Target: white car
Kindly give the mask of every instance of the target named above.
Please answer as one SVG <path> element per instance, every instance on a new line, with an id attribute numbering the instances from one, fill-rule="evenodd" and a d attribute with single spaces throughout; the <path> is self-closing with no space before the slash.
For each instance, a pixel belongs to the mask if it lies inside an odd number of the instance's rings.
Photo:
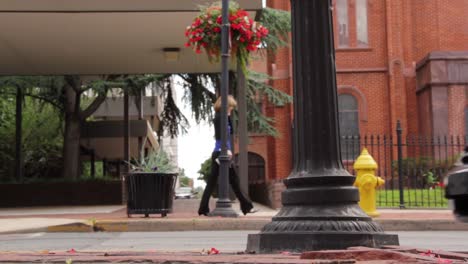
<path id="1" fill-rule="evenodd" d="M 175 199 L 190 199 L 194 198 L 195 195 L 192 188 L 190 187 L 180 187 L 175 190 Z"/>

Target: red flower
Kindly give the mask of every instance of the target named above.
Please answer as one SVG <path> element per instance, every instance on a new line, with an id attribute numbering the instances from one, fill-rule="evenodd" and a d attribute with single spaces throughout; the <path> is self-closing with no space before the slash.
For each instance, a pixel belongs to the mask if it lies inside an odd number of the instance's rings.
<path id="1" fill-rule="evenodd" d="M 219 59 L 221 41 L 222 23 L 221 8 L 213 6 L 206 9 L 192 22 L 191 26 L 187 27 L 184 35 L 189 39 L 185 44 L 186 47 L 192 47 L 196 53 L 202 53 L 202 48 L 204 48 L 210 59 Z M 231 23 L 230 36 L 232 44 L 232 51 L 239 56 L 248 56 L 249 53 L 257 50 L 259 45 L 268 34 L 268 30 L 259 23 L 250 18 L 248 12 L 244 10 L 230 8 L 229 21 Z"/>
<path id="2" fill-rule="evenodd" d="M 200 18 L 196 18 L 194 23 L 193 24 L 194 27 L 197 27 L 201 25 L 201 19 Z"/>
<path id="3" fill-rule="evenodd" d="M 252 51 L 256 51 L 257 50 L 257 46 L 255 45 L 249 45 L 248 47 L 247 45 L 247 50 Z"/>
<path id="4" fill-rule="evenodd" d="M 247 39 L 251 39 L 253 34 L 253 32 L 249 30 L 246 30 L 244 33 L 244 34 Z"/>
<path id="5" fill-rule="evenodd" d="M 237 12 L 237 16 L 241 17 L 248 16 L 249 16 L 248 12 L 244 10 L 238 10 Z"/>
<path id="6" fill-rule="evenodd" d="M 237 19 L 237 16 L 233 15 L 230 15 L 229 18 L 230 23 L 231 22 Z"/>

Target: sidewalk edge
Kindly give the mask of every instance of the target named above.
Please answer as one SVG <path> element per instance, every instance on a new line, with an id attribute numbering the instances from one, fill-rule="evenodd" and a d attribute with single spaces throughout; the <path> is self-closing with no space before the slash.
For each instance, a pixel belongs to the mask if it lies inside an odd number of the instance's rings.
<path id="1" fill-rule="evenodd" d="M 0 234 L 12 234 L 31 233 L 46 232 L 50 233 L 55 232 L 159 232 L 182 231 L 216 231 L 255 230 L 261 230 L 267 223 L 271 222 L 271 218 L 241 219 L 220 219 L 191 218 L 187 219 L 158 219 L 132 220 L 97 220 L 92 223 L 76 221 L 72 223 L 33 228 L 27 228 L 0 232 Z M 414 219 L 373 219 L 381 225 L 386 232 L 397 231 L 468 231 L 468 223 L 463 223 L 447 219 L 430 219 L 426 220 Z"/>

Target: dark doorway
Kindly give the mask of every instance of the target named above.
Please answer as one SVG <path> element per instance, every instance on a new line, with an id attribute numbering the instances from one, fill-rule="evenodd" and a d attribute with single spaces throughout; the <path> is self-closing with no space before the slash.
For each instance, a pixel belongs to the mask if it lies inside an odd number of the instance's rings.
<path id="1" fill-rule="evenodd" d="M 265 163 L 264 158 L 257 154 L 252 152 L 248 152 L 248 169 L 249 181 L 248 179 L 249 187 L 249 195 L 252 200 L 264 204 L 268 204 L 268 189 L 266 184 L 265 171 Z M 236 165 L 238 156 L 236 154 Z"/>

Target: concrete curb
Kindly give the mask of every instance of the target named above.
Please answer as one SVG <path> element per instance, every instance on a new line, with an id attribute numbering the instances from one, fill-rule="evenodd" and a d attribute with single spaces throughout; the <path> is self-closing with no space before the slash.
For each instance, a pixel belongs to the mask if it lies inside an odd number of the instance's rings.
<path id="1" fill-rule="evenodd" d="M 89 223 L 79 222 L 75 222 L 77 223 L 73 223 L 61 225 L 51 226 L 47 227 L 46 232 L 94 232 L 94 225 Z"/>
<path id="2" fill-rule="evenodd" d="M 20 228 L 8 231 L 6 231 L 0 232 L 0 234 L 22 234 L 31 233 L 62 232 L 93 232 L 95 231 L 93 225 L 82 222 L 74 222 L 76 223 L 71 223 L 60 225 L 44 226 L 40 227 L 26 228 Z"/>
<path id="3" fill-rule="evenodd" d="M 31 228 L 17 229 L 9 231 L 4 231 L 0 232 L 0 235 L 20 234 L 37 233 L 43 233 L 47 232 L 48 227 L 41 227 L 37 228 Z"/>
<path id="4" fill-rule="evenodd" d="M 173 219 L 169 220 L 163 219 L 134 221 L 108 220 L 97 221 L 95 224 L 95 230 L 109 232 L 137 232 L 146 231 L 150 232 L 175 231 L 209 231 L 232 230 L 261 230 L 263 226 L 270 222 L 271 218 L 241 219 L 201 219 L 194 218 L 190 219 Z M 426 220 L 402 219 L 376 219 L 375 221 L 382 225 L 385 231 L 468 231 L 468 224 L 455 221 L 455 220 L 434 219 Z"/>
<path id="5" fill-rule="evenodd" d="M 425 220 L 413 219 L 376 219 L 376 223 L 377 222 L 381 224 L 385 231 L 468 231 L 468 223 L 459 222 L 455 220 L 443 219 L 429 219 Z"/>
<path id="6" fill-rule="evenodd" d="M 252 218 L 248 219 L 230 218 L 225 219 L 221 218 L 212 219 L 208 218 L 189 218 L 187 219 L 165 219 L 113 220 L 98 220 L 91 222 L 77 222 L 60 225 L 20 229 L 2 232 L 0 234 L 38 233 L 39 232 L 158 232 L 181 231 L 220 231 L 225 230 L 229 231 L 238 230 L 261 230 L 263 226 L 270 222 L 272 218 Z M 468 223 L 462 223 L 454 220 L 436 219 L 421 220 L 409 219 L 375 219 L 387 232 L 396 231 L 468 231 Z"/>
<path id="7" fill-rule="evenodd" d="M 167 220 L 163 219 L 134 221 L 108 220 L 97 221 L 94 228 L 99 231 L 114 232 L 135 232 L 146 231 L 150 232 L 175 231 L 201 231 L 242 230 L 259 230 L 266 224 L 272 220 L 270 219 L 202 219 L 193 218 L 189 219 L 175 219 Z"/>

